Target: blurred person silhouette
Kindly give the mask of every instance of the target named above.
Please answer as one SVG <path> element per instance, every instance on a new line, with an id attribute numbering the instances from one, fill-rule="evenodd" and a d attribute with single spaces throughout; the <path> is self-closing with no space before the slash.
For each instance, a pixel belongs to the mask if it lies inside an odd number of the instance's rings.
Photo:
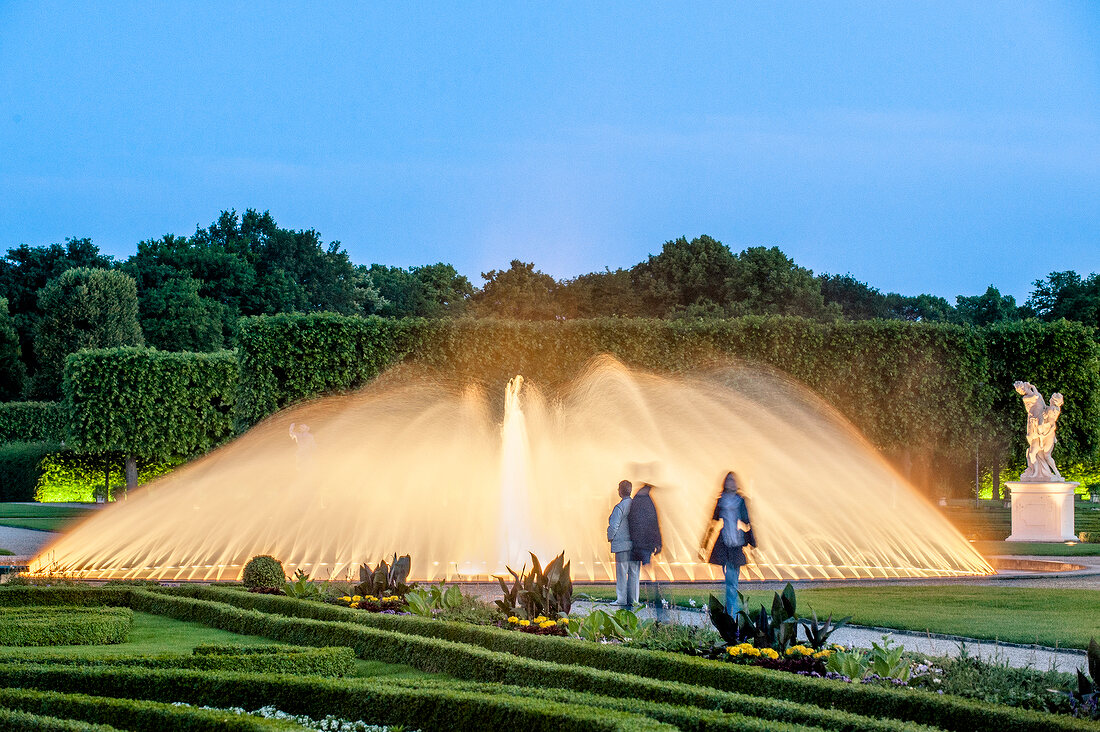
<path id="1" fill-rule="evenodd" d="M 725 582 L 726 612 L 735 617 L 740 609 L 738 590 L 740 567 L 748 563 L 747 546 L 756 546 L 746 501 L 741 494 L 739 482 L 734 472 L 728 472 L 724 478 L 721 491 L 716 503 L 711 523 L 701 549 L 704 555 L 708 542 L 715 541 L 707 562 L 723 567 Z M 719 520 L 722 526 L 714 537 Z"/>
<path id="2" fill-rule="evenodd" d="M 298 490 L 309 494 L 308 500 L 310 504 L 317 503 L 322 510 L 327 508 L 325 498 L 323 494 L 323 482 L 316 480 L 316 462 L 315 458 L 317 446 L 315 438 L 308 425 L 304 423 L 291 423 L 289 430 L 289 436 L 296 442 L 296 465 L 298 476 Z"/>
<path id="3" fill-rule="evenodd" d="M 607 537 L 615 557 L 616 593 L 616 602 L 620 607 L 631 608 L 639 600 L 639 575 L 640 563 L 632 559 L 631 552 L 633 545 L 630 535 L 629 518 L 632 502 L 631 494 L 632 484 L 627 480 L 622 480 L 618 486 L 619 501 L 613 509 L 608 519 Z"/>
<path id="4" fill-rule="evenodd" d="M 653 557 L 661 553 L 663 546 L 659 517 L 656 506 L 651 496 L 657 472 L 655 464 L 642 466 L 641 474 L 643 475 L 642 486 L 634 495 L 628 516 L 629 530 L 632 545 L 630 558 L 641 565 L 650 565 Z M 655 567 L 650 567 L 650 583 L 652 590 L 649 595 L 655 609 L 658 619 L 663 619 L 664 611 Z"/>

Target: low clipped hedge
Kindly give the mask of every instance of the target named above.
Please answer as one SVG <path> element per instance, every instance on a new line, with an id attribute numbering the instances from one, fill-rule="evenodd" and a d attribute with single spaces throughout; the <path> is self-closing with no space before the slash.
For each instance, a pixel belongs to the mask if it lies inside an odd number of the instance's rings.
<path id="1" fill-rule="evenodd" d="M 532 636 L 499 629 L 410 617 L 373 615 L 339 607 L 211 587 L 188 587 L 176 589 L 120 589 L 124 601 L 135 609 L 205 624 L 225 630 L 303 645 L 352 647 L 360 657 L 402 664 L 471 681 L 518 685 L 525 688 L 567 690 L 621 699 L 740 714 L 776 722 L 840 730 L 917 730 L 922 723 L 960 732 L 968 730 L 1053 732 L 1096 729 L 1096 725 L 1080 720 L 945 696 L 834 682 L 673 654 L 589 643 L 573 639 Z M 7 599 L 0 590 L 0 604 L 9 599 L 25 602 L 49 591 L 18 587 L 19 592 Z M 58 587 L 53 599 L 72 598 L 82 593 Z M 270 612 L 261 612 L 226 603 L 263 604 Z M 439 634 L 466 637 L 470 643 L 434 637 Z M 320 621 L 296 616 L 305 614 L 321 615 Z M 194 596 L 216 597 L 227 602 L 198 599 Z M 139 669 L 147 673 L 170 673 L 166 670 Z"/>
<path id="2" fill-rule="evenodd" d="M 214 729 L 229 732 L 287 732 L 291 730 L 302 730 L 300 726 L 284 721 L 236 714 L 231 712 L 182 706 L 164 703 L 24 689 L 0 689 L 0 707 L 40 715 L 86 723 L 97 723 L 96 727 L 43 727 L 39 729 L 115 729 L 98 725 L 116 725 L 122 729 L 137 732 L 160 732 L 164 730 L 203 731 Z M 13 727 L 9 729 L 33 729 L 37 728 Z"/>
<path id="3" fill-rule="evenodd" d="M 116 728 L 110 726 L 44 716 L 0 707 L 0 729 L 11 730 L 18 730 L 22 732 L 119 732 Z"/>
<path id="4" fill-rule="evenodd" d="M 350 674 L 354 668 L 355 655 L 350 647 L 327 647 L 315 648 L 275 646 L 263 652 L 255 652 L 225 653 L 165 654 L 137 656 L 98 656 L 94 658 L 63 656 L 37 656 L 32 659 L 36 662 L 62 665 L 127 666 L 155 668 L 214 670 L 231 670 L 254 673 L 278 673 L 340 677 Z"/>
<path id="5" fill-rule="evenodd" d="M 242 608 L 262 608 L 265 612 L 325 621 L 333 628 L 359 624 L 400 634 L 404 644 L 409 634 L 427 636 L 443 643 L 426 652 L 428 659 L 396 660 L 424 670 L 439 670 L 459 678 L 519 684 L 524 686 L 569 688 L 614 696 L 741 711 L 738 705 L 769 696 L 769 708 L 778 699 L 805 705 L 800 711 L 833 709 L 934 725 L 962 732 L 973 730 L 1031 730 L 1049 732 L 1056 730 L 1096 729 L 1095 725 L 1068 718 L 958 698 L 864 685 L 852 685 L 670 653 L 598 644 L 575 639 L 531 635 L 491 627 L 404 616 L 386 616 L 284 597 L 255 595 L 230 589 L 195 586 L 170 591 L 176 596 L 205 597 Z M 365 634 L 356 643 L 340 641 L 337 631 L 325 643 L 350 645 L 363 655 Z M 824 725 L 808 718 L 786 717 L 782 720 Z M 203 622 L 202 613 L 216 614 L 213 607 L 201 612 L 189 618 Z M 708 689 L 730 692 L 729 698 L 714 696 Z M 500 662 L 500 655 L 517 659 L 510 665 Z M 472 650 L 489 654 L 481 660 Z M 386 648 L 371 652 L 387 653 Z"/>
<path id="6" fill-rule="evenodd" d="M 867 719 L 838 712 L 822 725 L 809 727 L 805 725 L 776 721 L 773 709 L 760 713 L 718 711 L 629 698 L 603 696 L 598 694 L 555 688 L 535 688 L 501 684 L 415 679 L 393 679 L 393 684 L 414 685 L 420 688 L 452 688 L 458 686 L 469 691 L 475 691 L 489 694 L 516 695 L 645 715 L 683 730 L 714 732 L 726 730 L 758 730 L 762 732 L 789 732 L 813 729 L 853 730 L 874 729 L 893 732 L 897 731 L 930 732 L 935 728 L 892 720 L 882 721 L 870 720 L 870 727 Z M 790 703 L 760 699 L 761 708 Z"/>
<path id="7" fill-rule="evenodd" d="M 852 712 L 839 712 L 810 705 L 724 692 L 579 666 L 559 664 L 490 651 L 474 645 L 387 631 L 356 624 L 292 618 L 236 608 L 225 604 L 145 591 L 134 591 L 134 606 L 144 611 L 202 623 L 236 633 L 259 635 L 292 643 L 327 645 L 340 644 L 350 646 L 363 658 L 413 666 L 419 670 L 482 682 L 509 683 L 533 687 L 555 687 L 655 702 L 757 716 L 777 722 L 811 725 L 832 729 L 882 732 L 918 728 L 893 719 L 888 725 Z"/>
<path id="8" fill-rule="evenodd" d="M 274 674 L 255 674 L 221 671 L 76 667 L 0 662 L 0 685 L 74 693 L 91 688 L 104 697 L 174 702 L 223 707 L 230 706 L 252 709 L 271 704 L 285 712 L 322 718 L 328 715 L 424 730 L 480 731 L 487 729 L 521 729 L 525 732 L 670 732 L 676 728 L 641 715 L 522 697 L 505 697 L 456 689 L 420 689 L 361 679 L 334 680 Z"/>
<path id="9" fill-rule="evenodd" d="M 9 607 L 42 606 L 65 606 L 82 607 L 91 606 L 100 607 L 104 606 L 129 607 L 131 600 L 131 587 L 95 587 L 81 584 L 45 586 L 8 584 L 0 586 L 0 608 Z"/>
<path id="10" fill-rule="evenodd" d="M 125 642 L 132 626 L 133 611 L 124 607 L 21 607 L 17 608 L 0 608 L 0 646 L 108 645 Z"/>

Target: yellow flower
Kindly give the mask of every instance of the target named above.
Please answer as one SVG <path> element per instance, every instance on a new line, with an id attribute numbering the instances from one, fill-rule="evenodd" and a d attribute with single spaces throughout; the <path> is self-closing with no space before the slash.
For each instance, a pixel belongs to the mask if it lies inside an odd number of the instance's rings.
<path id="1" fill-rule="evenodd" d="M 357 595 L 355 595 L 350 599 L 354 602 L 359 602 L 362 598 L 361 596 Z"/>
<path id="2" fill-rule="evenodd" d="M 548 620 L 548 618 L 542 615 L 541 615 L 537 617 L 531 622 L 537 623 L 541 623 L 540 624 Z"/>
<path id="3" fill-rule="evenodd" d="M 525 619 L 523 620 L 519 620 L 518 623 L 521 626 L 526 627 L 531 625 L 531 621 Z"/>
<path id="4" fill-rule="evenodd" d="M 814 651 L 802 644 L 798 644 L 790 647 L 786 651 L 786 655 L 790 656 L 795 655 L 808 656 L 813 655 Z"/>
<path id="5" fill-rule="evenodd" d="M 519 622 L 519 618 L 515 616 L 511 616 L 507 618 L 507 622 L 510 623 L 514 624 Z"/>
<path id="6" fill-rule="evenodd" d="M 552 620 L 546 620 L 538 625 L 540 628 L 545 629 L 549 628 L 556 627 L 557 623 Z"/>
<path id="7" fill-rule="evenodd" d="M 351 602 L 352 600 L 353 599 L 349 596 L 344 596 L 338 599 L 342 600 L 340 601 L 347 602 Z"/>
<path id="8" fill-rule="evenodd" d="M 813 654 L 813 658 L 818 659 L 827 659 L 831 654 L 833 652 L 827 649 L 823 650 Z"/>
<path id="9" fill-rule="evenodd" d="M 770 648 L 760 649 L 759 654 L 767 658 L 774 660 L 779 658 L 778 652 Z"/>
<path id="10" fill-rule="evenodd" d="M 569 623 L 569 618 L 562 618 L 557 621 L 559 624 L 566 625 Z"/>
<path id="11" fill-rule="evenodd" d="M 736 657 L 742 654 L 742 650 L 738 647 L 732 646 L 727 649 L 728 654 L 732 657 Z"/>
<path id="12" fill-rule="evenodd" d="M 354 602 L 350 604 L 351 609 L 352 608 L 357 608 L 359 607 L 359 603 L 358 602 Z"/>
<path id="13" fill-rule="evenodd" d="M 369 602 L 377 602 L 378 598 L 372 595 L 369 595 L 364 598 L 363 599 Z"/>

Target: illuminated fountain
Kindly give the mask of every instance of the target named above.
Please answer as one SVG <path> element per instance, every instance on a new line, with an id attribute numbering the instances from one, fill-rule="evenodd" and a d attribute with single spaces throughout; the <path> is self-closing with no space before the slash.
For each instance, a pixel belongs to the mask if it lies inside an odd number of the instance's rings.
<path id="1" fill-rule="evenodd" d="M 276 415 L 233 442 L 135 492 L 127 501 L 104 509 L 56 541 L 31 563 L 31 571 L 87 578 L 152 578 L 166 580 L 235 580 L 251 555 L 270 554 L 316 578 L 342 578 L 394 552 L 411 553 L 415 579 L 487 578 L 508 564 L 518 569 L 530 550 L 545 558 L 565 550 L 577 579 L 608 579 L 614 566 L 605 537 L 606 519 L 630 464 L 659 462 L 663 480 L 654 490 L 666 546 L 656 565 L 661 577 L 709 581 L 721 572 L 700 560 L 698 544 L 710 520 L 722 476 L 732 468 L 743 478 L 760 546 L 745 578 L 942 577 L 992 573 L 992 569 L 945 519 L 907 484 L 845 420 L 809 391 L 780 377 L 746 368 L 729 368 L 682 376 L 641 373 L 603 356 L 559 392 L 545 394 L 518 377 L 508 385 L 503 415 L 483 389 L 472 385 L 455 388 L 414 373 L 391 372 L 357 393 L 314 401 Z M 308 425 L 309 449 L 287 437 L 290 424 Z"/>

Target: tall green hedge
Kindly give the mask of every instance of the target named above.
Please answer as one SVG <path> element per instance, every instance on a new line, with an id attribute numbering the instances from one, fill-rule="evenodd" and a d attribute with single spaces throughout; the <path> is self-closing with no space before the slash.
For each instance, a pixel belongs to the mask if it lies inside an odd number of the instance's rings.
<path id="1" fill-rule="evenodd" d="M 93 453 L 120 452 L 150 459 L 180 458 L 205 452 L 232 435 L 232 414 L 236 397 L 238 370 L 236 356 L 231 352 L 206 353 L 167 352 L 135 347 L 87 350 L 70 355 L 66 363 L 64 384 L 65 406 L 69 416 L 68 435 L 70 445 L 79 451 Z"/>
<path id="2" fill-rule="evenodd" d="M 27 443 L 16 442 L 0 445 L 0 502 L 10 501 L 25 502 L 35 501 L 36 487 L 43 473 L 42 465 L 45 458 L 61 449 L 60 444 L 55 442 L 35 442 Z"/>
<path id="3" fill-rule="evenodd" d="M 1060 466 L 1090 459 L 1100 446 L 1100 352 L 1094 328 L 1064 320 L 1051 323 L 1027 320 L 993 325 L 984 330 L 989 361 L 989 380 L 995 388 L 990 420 L 995 429 L 1006 430 L 1016 460 L 1023 463 L 1023 450 L 1026 446 L 1026 420 L 1021 398 L 1012 388 L 1013 381 L 1030 381 L 1048 399 L 1053 392 L 1061 392 L 1067 401 L 1058 422 L 1056 460 Z"/>
<path id="4" fill-rule="evenodd" d="M 676 372 L 734 359 L 776 368 L 804 383 L 834 405 L 881 448 L 932 453 L 957 448 L 970 455 L 975 444 L 997 437 L 1022 454 L 1024 417 L 1012 381 L 1031 380 L 1046 394 L 1060 390 L 1068 401 L 1060 424 L 1058 460 L 1064 464 L 1093 459 L 1100 444 L 1100 370 L 1095 330 L 1078 323 L 1023 321 L 979 329 L 951 324 L 896 321 L 820 322 L 790 317 L 750 317 L 722 320 L 601 319 L 542 322 L 360 318 L 324 313 L 251 317 L 239 321 L 239 384 L 234 354 L 167 353 L 133 348 L 81 352 L 70 357 L 65 386 L 71 444 L 83 452 L 118 451 L 155 459 L 200 453 L 284 407 L 315 396 L 357 388 L 398 362 L 420 365 L 454 381 L 480 380 L 495 394 L 518 372 L 550 388 L 572 379 L 591 357 L 608 352 L 633 367 Z"/>
<path id="5" fill-rule="evenodd" d="M 60 441 L 65 438 L 65 416 L 60 404 L 56 402 L 28 402 L 10 402 L 0 403 L 0 443 L 17 442 Z"/>
<path id="6" fill-rule="evenodd" d="M 349 389 L 363 384 L 396 360 L 397 354 L 394 343 L 395 321 L 374 317 L 348 317 L 331 313 L 295 314 L 242 318 L 238 323 L 238 344 L 241 362 L 241 377 L 238 401 L 238 423 L 243 430 L 284 406 L 322 393 Z"/>
<path id="7" fill-rule="evenodd" d="M 722 320 L 599 319 L 544 322 L 481 320 L 367 319 L 324 314 L 265 316 L 243 320 L 240 327 L 241 389 L 238 427 L 245 427 L 301 399 L 360 386 L 384 368 L 399 361 L 420 363 L 458 380 L 475 379 L 500 387 L 518 372 L 535 382 L 552 386 L 571 379 L 592 356 L 608 352 L 631 366 L 660 370 L 684 370 L 731 358 L 774 367 L 806 384 L 837 407 L 882 448 L 937 449 L 956 443 L 972 444 L 995 412 L 1000 419 L 1014 397 L 1008 373 L 1036 374 L 1036 358 L 1043 363 L 1043 373 L 1025 378 L 1058 385 L 1079 415 L 1071 417 L 1063 460 L 1092 454 L 1100 438 L 1087 428 L 1099 390 L 1092 330 L 1075 323 L 1045 324 L 1034 321 L 984 330 L 951 324 L 877 321 L 823 323 L 792 317 L 750 317 Z M 1036 338 L 1050 346 L 1043 354 L 1027 350 Z"/>

